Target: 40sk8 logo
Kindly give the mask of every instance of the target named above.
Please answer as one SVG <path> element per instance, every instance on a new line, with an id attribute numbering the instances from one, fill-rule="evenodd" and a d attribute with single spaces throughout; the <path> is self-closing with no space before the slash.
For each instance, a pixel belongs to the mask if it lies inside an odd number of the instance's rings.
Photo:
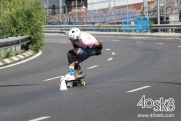
<path id="1" fill-rule="evenodd" d="M 159 98 L 159 100 L 155 100 L 155 101 L 150 98 L 145 99 L 145 95 L 144 94 L 137 104 L 137 106 L 141 106 L 143 108 L 153 108 L 153 110 L 157 112 L 160 111 L 164 111 L 169 112 L 167 111 L 171 112 L 175 110 L 175 100 L 173 98 L 165 99 L 165 101 L 163 97 Z"/>

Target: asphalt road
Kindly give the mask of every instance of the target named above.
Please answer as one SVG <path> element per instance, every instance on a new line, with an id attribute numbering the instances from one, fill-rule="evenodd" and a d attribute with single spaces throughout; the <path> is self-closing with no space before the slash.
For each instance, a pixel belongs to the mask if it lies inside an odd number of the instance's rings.
<path id="1" fill-rule="evenodd" d="M 42 54 L 38 57 L 22 64 L 0 70 L 0 121 L 73 121 L 150 121 L 154 120 L 163 121 L 179 121 L 181 118 L 181 93 L 181 41 L 178 39 L 139 38 L 127 37 L 104 37 L 96 36 L 97 39 L 104 44 L 104 48 L 102 52 L 102 56 L 97 56 L 91 57 L 82 63 L 81 64 L 83 70 L 86 75 L 86 86 L 77 86 L 64 91 L 59 90 L 60 76 L 65 75 L 68 70 L 66 54 L 72 46 L 66 36 L 62 35 L 48 35 L 45 39 L 45 43 Z"/>

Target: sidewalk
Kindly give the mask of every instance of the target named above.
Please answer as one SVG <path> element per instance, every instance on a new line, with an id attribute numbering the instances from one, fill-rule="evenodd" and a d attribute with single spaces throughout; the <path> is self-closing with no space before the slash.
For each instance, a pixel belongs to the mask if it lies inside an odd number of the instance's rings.
<path id="1" fill-rule="evenodd" d="M 35 53 L 33 51 L 29 50 L 19 55 L 14 56 L 9 58 L 7 58 L 0 60 L 0 67 L 6 66 L 12 64 L 26 59 L 34 55 Z"/>
<path id="2" fill-rule="evenodd" d="M 141 33 L 130 33 L 116 32 L 87 32 L 93 35 L 109 36 L 120 36 L 135 37 L 149 37 L 164 38 L 181 38 L 181 33 L 147 33 L 149 32 Z"/>
<path id="3" fill-rule="evenodd" d="M 120 32 L 98 32 L 88 31 L 84 31 L 93 35 L 104 36 L 118 36 L 133 37 L 147 37 L 162 38 L 181 38 L 181 33 L 160 33 L 162 32 L 158 33 L 147 33 L 149 32 L 141 33 L 132 33 L 124 32 L 126 33 Z M 68 35 L 68 31 L 63 32 L 67 35 Z M 48 34 L 47 32 L 46 34 Z"/>

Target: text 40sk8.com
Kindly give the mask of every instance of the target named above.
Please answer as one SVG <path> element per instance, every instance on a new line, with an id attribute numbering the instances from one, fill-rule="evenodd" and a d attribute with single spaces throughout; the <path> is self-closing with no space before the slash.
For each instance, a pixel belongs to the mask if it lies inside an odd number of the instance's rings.
<path id="1" fill-rule="evenodd" d="M 163 111 L 167 112 L 171 112 L 175 110 L 175 100 L 173 98 L 165 99 L 165 101 L 163 97 L 159 98 L 159 100 L 154 100 L 150 98 L 145 99 L 145 95 L 144 94 L 137 104 L 137 106 L 141 106 L 143 108 L 153 108 L 153 110 L 157 112 L 161 111 L 159 112 Z"/>
<path id="2" fill-rule="evenodd" d="M 152 113 L 150 114 L 137 114 L 138 117 L 154 117 L 152 118 L 156 117 L 154 118 L 159 117 L 161 117 L 167 118 L 171 117 L 169 118 L 174 117 L 174 114 L 170 114 L 156 113 Z"/>

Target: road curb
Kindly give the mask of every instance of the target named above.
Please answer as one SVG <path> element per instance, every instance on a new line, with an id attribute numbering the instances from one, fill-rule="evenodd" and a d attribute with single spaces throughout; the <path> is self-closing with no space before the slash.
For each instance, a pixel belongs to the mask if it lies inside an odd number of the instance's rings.
<path id="1" fill-rule="evenodd" d="M 31 50 L 29 50 L 25 52 L 20 54 L 21 55 L 17 55 L 9 58 L 6 58 L 0 61 L 0 67 L 6 66 L 12 64 L 13 64 L 20 61 L 24 60 L 31 57 L 36 53 Z"/>
<path id="2" fill-rule="evenodd" d="M 146 37 L 161 38 L 181 38 L 181 33 L 147 33 L 149 32 L 145 33 L 147 32 L 143 33 L 130 33 L 116 32 L 97 32 L 87 31 L 83 31 L 81 32 L 86 32 L 92 34 L 90 35 L 105 36 L 117 36 L 132 37 Z M 64 35 L 68 35 L 68 31 L 66 31 L 65 30 Z"/>
<path id="3" fill-rule="evenodd" d="M 108 33 L 110 32 L 105 33 L 104 31 L 104 33 L 88 32 L 93 35 L 106 36 L 119 36 L 134 37 L 147 37 L 162 38 L 181 38 L 181 34 L 179 33 L 172 33 L 174 34 L 164 33 L 160 34 L 156 33 Z"/>

